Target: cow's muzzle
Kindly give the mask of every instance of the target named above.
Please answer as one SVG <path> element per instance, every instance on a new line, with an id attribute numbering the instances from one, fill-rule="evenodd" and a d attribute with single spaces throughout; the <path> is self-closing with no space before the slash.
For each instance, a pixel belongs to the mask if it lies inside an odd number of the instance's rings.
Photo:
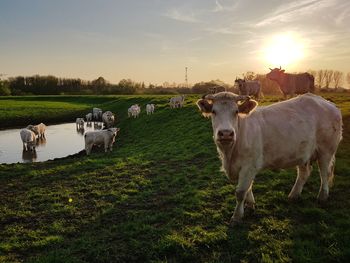
<path id="1" fill-rule="evenodd" d="M 234 131 L 232 130 L 219 130 L 217 134 L 217 140 L 222 144 L 228 144 L 233 142 L 234 140 Z"/>

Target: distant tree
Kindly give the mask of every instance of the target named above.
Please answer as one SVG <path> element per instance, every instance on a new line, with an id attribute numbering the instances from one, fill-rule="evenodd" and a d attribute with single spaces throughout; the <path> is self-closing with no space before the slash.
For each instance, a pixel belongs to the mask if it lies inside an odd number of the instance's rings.
<path id="1" fill-rule="evenodd" d="M 205 82 L 200 82 L 193 85 L 192 90 L 193 93 L 200 94 L 212 93 L 219 92 L 227 90 L 230 86 L 227 84 L 220 80 L 211 80 L 213 81 Z"/>
<path id="2" fill-rule="evenodd" d="M 350 86 L 350 72 L 348 72 L 346 76 L 346 79 L 349 86 Z"/>
<path id="3" fill-rule="evenodd" d="M 134 94 L 136 90 L 135 83 L 130 79 L 121 79 L 118 84 L 118 88 L 119 92 L 117 93 L 124 94 Z"/>
<path id="4" fill-rule="evenodd" d="M 257 78 L 257 74 L 255 74 L 255 73 L 251 71 L 248 71 L 242 74 L 243 75 L 243 79 L 248 80 L 255 80 Z"/>
<path id="5" fill-rule="evenodd" d="M 339 71 L 334 71 L 333 76 L 334 88 L 336 88 L 336 89 L 342 84 L 343 78 L 343 72 Z"/>
<path id="6" fill-rule="evenodd" d="M 322 70 L 318 70 L 315 78 L 316 82 L 316 85 L 320 88 L 324 87 L 323 86 L 323 85 L 325 78 L 325 71 L 321 69 Z"/>
<path id="7" fill-rule="evenodd" d="M 1 80 L 0 78 L 0 96 L 7 96 L 11 95 L 11 90 L 10 90 L 8 81 L 4 80 Z"/>
<path id="8" fill-rule="evenodd" d="M 329 88 L 331 83 L 333 79 L 333 70 L 325 70 L 325 87 L 328 88 Z"/>

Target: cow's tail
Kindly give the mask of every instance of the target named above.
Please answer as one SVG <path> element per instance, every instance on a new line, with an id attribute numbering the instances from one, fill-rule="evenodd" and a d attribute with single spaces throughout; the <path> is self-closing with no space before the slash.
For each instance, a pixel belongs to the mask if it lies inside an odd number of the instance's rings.
<path id="1" fill-rule="evenodd" d="M 328 183 L 329 187 L 332 187 L 334 183 L 334 174 L 335 160 L 335 156 L 334 154 L 329 165 L 329 170 Z"/>
<path id="2" fill-rule="evenodd" d="M 308 74 L 308 76 L 310 81 L 310 85 L 309 89 L 310 87 L 310 92 L 313 93 L 315 93 L 315 90 L 314 77 L 312 74 Z"/>

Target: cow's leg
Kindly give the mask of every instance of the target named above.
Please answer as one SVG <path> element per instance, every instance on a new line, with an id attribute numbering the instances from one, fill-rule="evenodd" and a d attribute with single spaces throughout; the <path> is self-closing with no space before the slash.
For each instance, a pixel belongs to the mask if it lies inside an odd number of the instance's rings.
<path id="1" fill-rule="evenodd" d="M 247 192 L 245 202 L 245 206 L 248 208 L 255 209 L 255 201 L 254 196 L 252 190 L 253 182 L 252 182 Z"/>
<path id="2" fill-rule="evenodd" d="M 104 144 L 104 149 L 106 153 L 108 150 L 109 144 L 108 140 L 105 139 Z"/>
<path id="3" fill-rule="evenodd" d="M 320 175 L 321 183 L 319 192 L 318 197 L 319 202 L 324 202 L 328 199 L 329 191 L 329 185 L 328 183 L 330 178 L 332 178 L 333 161 L 334 155 L 330 156 L 329 154 L 321 154 L 319 153 L 318 163 Z"/>
<path id="4" fill-rule="evenodd" d="M 310 162 L 307 163 L 302 165 L 298 165 L 297 170 L 298 174 L 294 185 L 291 191 L 288 196 L 289 199 L 291 200 L 295 200 L 299 198 L 301 194 L 303 187 L 307 180 L 310 175 L 312 168 L 310 164 Z"/>
<path id="5" fill-rule="evenodd" d="M 91 144 L 86 144 L 85 147 L 86 153 L 88 156 L 91 152 L 92 148 L 92 144 L 90 145 Z"/>
<path id="6" fill-rule="evenodd" d="M 236 206 L 232 217 L 230 223 L 233 224 L 241 222 L 242 219 L 244 215 L 244 203 L 249 189 L 252 184 L 254 177 L 256 173 L 254 171 L 246 169 L 242 169 L 239 175 L 238 184 L 236 188 Z"/>

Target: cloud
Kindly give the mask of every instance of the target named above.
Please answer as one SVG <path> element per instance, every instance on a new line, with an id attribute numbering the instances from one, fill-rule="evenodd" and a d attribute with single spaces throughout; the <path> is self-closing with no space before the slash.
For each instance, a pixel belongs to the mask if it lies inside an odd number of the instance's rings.
<path id="1" fill-rule="evenodd" d="M 308 15 L 313 15 L 317 13 L 321 10 L 333 6 L 336 0 L 301 0 L 297 1 L 283 5 L 279 7 L 272 13 L 267 15 L 267 18 L 263 19 L 254 25 L 257 27 L 262 27 L 270 25 L 276 23 L 285 22 L 291 22 L 303 18 Z"/>
<path id="2" fill-rule="evenodd" d="M 180 11 L 179 9 L 174 8 L 172 9 L 167 11 L 163 16 L 167 17 L 171 19 L 183 22 L 192 23 L 199 23 L 201 22 L 196 16 L 193 12 L 188 12 L 188 13 Z"/>
<path id="3" fill-rule="evenodd" d="M 242 26 L 237 25 L 233 25 L 230 27 L 220 27 L 216 28 L 210 27 L 211 28 L 206 28 L 205 31 L 216 34 L 229 35 L 247 35 L 245 36 L 252 34 L 252 32 L 248 30 L 244 30 L 243 31 Z"/>
<path id="4" fill-rule="evenodd" d="M 215 2 L 215 9 L 214 7 L 213 12 L 219 12 L 224 10 L 224 7 L 220 4 L 221 3 L 217 0 Z"/>

